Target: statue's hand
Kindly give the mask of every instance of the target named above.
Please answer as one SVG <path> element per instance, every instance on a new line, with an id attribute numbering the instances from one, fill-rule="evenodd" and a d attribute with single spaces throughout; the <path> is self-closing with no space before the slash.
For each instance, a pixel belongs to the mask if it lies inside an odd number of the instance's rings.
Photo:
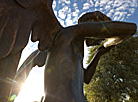
<path id="1" fill-rule="evenodd" d="M 111 46 L 110 46 L 106 48 L 103 46 L 99 47 L 97 50 L 97 52 L 101 55 L 102 55 L 108 52 L 113 48 L 115 48 L 115 45 Z"/>

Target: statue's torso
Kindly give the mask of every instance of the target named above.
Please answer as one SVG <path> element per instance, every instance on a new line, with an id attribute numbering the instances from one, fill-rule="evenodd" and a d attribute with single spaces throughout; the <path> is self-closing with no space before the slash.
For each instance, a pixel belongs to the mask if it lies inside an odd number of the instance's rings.
<path id="1" fill-rule="evenodd" d="M 83 68 L 83 63 L 82 65 L 83 57 L 82 52 L 84 52 L 80 49 L 83 49 L 83 41 L 84 40 L 78 38 L 76 39 L 72 39 L 72 36 L 68 34 L 69 32 L 66 34 L 64 33 L 60 35 L 60 36 L 54 44 L 51 50 L 49 51 L 46 63 L 45 74 L 45 84 L 46 98 L 45 102 L 85 102 L 85 99 L 83 93 L 83 79 L 84 75 Z M 78 45 L 78 40 L 82 40 L 79 44 Z"/>

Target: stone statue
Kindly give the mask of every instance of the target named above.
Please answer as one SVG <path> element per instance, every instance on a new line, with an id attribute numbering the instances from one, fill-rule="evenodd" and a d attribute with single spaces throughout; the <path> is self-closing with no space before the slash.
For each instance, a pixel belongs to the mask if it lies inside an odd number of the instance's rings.
<path id="1" fill-rule="evenodd" d="M 87 46 L 92 46 L 100 44 L 98 42 L 103 40 L 106 36 L 110 37 L 113 34 L 118 34 L 114 36 L 122 36 L 127 35 L 127 33 L 124 34 L 124 30 L 120 35 L 119 32 L 114 33 L 110 31 L 109 32 L 111 33 L 106 33 L 106 29 L 109 30 L 111 25 L 112 26 L 117 30 L 120 30 L 113 25 L 117 23 L 119 23 L 122 25 L 123 22 L 109 22 L 112 20 L 111 19 L 102 13 L 98 11 L 94 11 L 96 12 L 90 12 L 83 15 L 78 21 L 79 24 L 74 26 L 65 28 L 60 31 L 57 36 L 53 45 L 50 50 L 41 51 L 37 50 L 32 53 L 26 60 L 21 67 L 17 73 L 17 76 L 16 81 L 20 82 L 25 80 L 20 80 L 22 79 L 26 79 L 26 78 L 22 72 L 22 70 L 26 69 L 27 75 L 27 77 L 30 71 L 35 65 L 42 66 L 45 64 L 45 101 L 43 102 L 86 102 L 83 93 L 83 83 L 84 81 L 87 85 L 89 83 L 93 76 L 98 62 L 101 56 L 106 53 L 110 51 L 110 49 L 115 46 L 111 46 L 106 48 L 102 46 L 102 47 L 98 48 L 92 60 L 86 69 L 83 68 L 83 63 L 82 65 L 84 54 L 84 40 L 86 39 L 86 42 Z M 129 29 L 129 32 L 134 32 L 132 33 L 128 33 L 132 36 L 136 30 L 136 26 L 133 24 L 131 24 L 132 28 Z M 95 36 L 100 38 L 85 38 L 88 36 L 88 37 Z M 104 26 L 107 27 L 107 23 L 111 24 L 108 28 L 103 28 Z M 99 28 L 95 31 L 96 27 L 98 27 L 102 24 L 101 28 Z M 77 29 L 79 29 L 85 32 L 83 33 Z M 78 27 L 78 26 L 82 27 L 81 29 L 76 27 Z M 91 32 L 87 31 L 91 29 L 92 29 Z M 107 22 L 100 22 L 102 21 L 109 21 Z M 126 23 L 124 24 L 128 25 L 130 24 Z M 92 27 L 87 26 L 87 24 L 91 26 Z M 93 36 L 93 32 L 95 33 L 94 35 Z M 99 34 L 99 35 L 96 36 L 96 34 Z M 95 25 L 90 25 L 93 24 Z M 92 28 L 95 27 L 94 29 Z"/>
<path id="2" fill-rule="evenodd" d="M 85 101 L 82 91 L 83 85 L 82 87 L 83 79 L 83 72 L 85 73 L 82 67 L 83 51 L 83 42 L 86 37 L 109 38 L 109 37 L 122 36 L 126 35 L 131 34 L 133 35 L 136 31 L 136 25 L 132 23 L 120 22 L 115 21 L 101 22 L 86 22 L 76 25 L 64 28 L 60 24 L 56 18 L 53 12 L 52 8 L 52 4 L 53 0 L 0 0 L 0 59 L 0 102 L 6 102 L 9 100 L 13 83 L 16 83 L 15 78 L 16 71 L 22 51 L 26 45 L 31 31 L 32 31 L 31 41 L 39 41 L 38 49 L 41 51 L 47 50 L 47 55 L 45 73 L 45 91 L 46 95 L 45 102 L 51 102 L 56 100 L 61 102 L 66 100 L 70 102 L 81 102 Z M 102 14 L 97 13 L 96 17 L 102 18 Z"/>

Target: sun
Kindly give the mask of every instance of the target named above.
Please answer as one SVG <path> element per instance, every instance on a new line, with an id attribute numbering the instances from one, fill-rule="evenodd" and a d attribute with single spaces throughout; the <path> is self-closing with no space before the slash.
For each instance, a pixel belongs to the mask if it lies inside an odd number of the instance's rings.
<path id="1" fill-rule="evenodd" d="M 44 97 L 44 80 L 43 67 L 42 69 L 37 67 L 33 68 L 33 69 L 29 75 L 26 81 L 23 85 L 21 91 L 20 91 L 18 96 L 17 97 L 14 102 L 29 102 L 40 101 L 42 97 L 43 95 Z"/>

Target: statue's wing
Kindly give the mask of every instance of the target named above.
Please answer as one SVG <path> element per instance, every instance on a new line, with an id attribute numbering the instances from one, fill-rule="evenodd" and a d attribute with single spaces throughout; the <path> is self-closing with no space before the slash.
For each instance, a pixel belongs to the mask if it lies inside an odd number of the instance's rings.
<path id="1" fill-rule="evenodd" d="M 54 0 L 42 0 L 44 1 L 38 0 L 0 0 L 0 59 L 4 58 L 5 57 L 12 52 L 13 53 L 18 53 L 16 52 L 22 49 L 26 46 L 31 29 L 32 31 L 32 38 L 31 36 L 32 41 L 39 41 L 39 48 L 43 50 L 47 49 L 51 46 L 55 36 L 56 36 L 56 34 L 61 28 L 61 26 L 58 21 L 53 12 L 52 7 L 52 1 Z"/>
<path id="2" fill-rule="evenodd" d="M 11 52 L 16 53 L 18 53 L 15 51 L 18 51 L 24 48 L 27 43 L 31 29 L 31 20 L 29 21 L 28 15 L 25 11 L 18 3 L 13 0 L 0 0 L 0 59 L 4 58 L 5 57 L 11 53 Z M 26 0 L 21 0 L 24 1 Z"/>
<path id="3" fill-rule="evenodd" d="M 10 53 L 13 48 L 13 46 L 14 46 L 17 35 L 18 30 L 17 30 L 19 26 L 19 21 L 20 17 L 18 13 L 13 10 L 15 9 L 10 6 L 9 8 L 8 5 L 9 4 L 3 3 L 0 2 L 0 59 L 4 57 Z"/>
<path id="4" fill-rule="evenodd" d="M 13 78 L 20 56 L 22 50 L 26 45 L 27 44 L 30 33 L 32 30 L 32 38 L 31 36 L 32 41 L 36 41 L 37 39 L 40 43 L 39 44 L 39 48 L 43 49 L 44 51 L 46 47 L 48 49 L 52 44 L 56 36 L 56 34 L 59 30 L 60 32 L 61 27 L 53 12 L 52 7 L 52 1 L 54 0 L 0 0 L 0 69 L 4 69 L 0 71 L 2 72 L 0 73 L 4 73 L 4 75 L 2 74 L 0 77 L 6 76 L 8 75 L 10 79 L 14 79 Z M 13 72 L 11 76 L 7 74 L 12 71 Z M 12 60 L 13 63 L 11 63 L 11 58 Z M 6 64 L 9 63 L 11 64 Z"/>

